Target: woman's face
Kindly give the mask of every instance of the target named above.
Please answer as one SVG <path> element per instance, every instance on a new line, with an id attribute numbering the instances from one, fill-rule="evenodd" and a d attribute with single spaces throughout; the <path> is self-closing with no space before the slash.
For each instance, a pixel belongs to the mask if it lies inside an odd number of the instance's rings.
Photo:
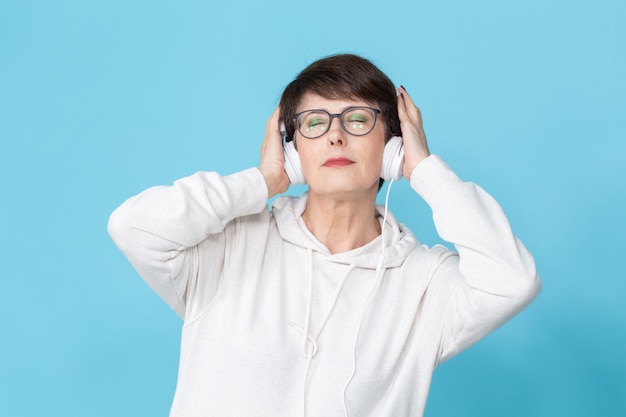
<path id="1" fill-rule="evenodd" d="M 350 193 L 370 193 L 375 197 L 378 188 L 385 142 L 385 127 L 380 115 L 372 131 L 365 136 L 355 136 L 350 134 L 343 129 L 339 118 L 333 118 L 331 124 L 321 137 L 314 139 L 305 138 L 296 129 L 295 137 L 297 149 L 301 160 L 304 175 L 309 184 L 310 192 L 330 195 L 337 194 L 343 197 L 348 197 Z M 337 114 L 349 107 L 356 106 L 377 107 L 370 103 L 362 101 L 326 99 L 313 93 L 307 93 L 303 97 L 298 107 L 297 112 L 314 109 L 326 110 L 331 114 Z"/>

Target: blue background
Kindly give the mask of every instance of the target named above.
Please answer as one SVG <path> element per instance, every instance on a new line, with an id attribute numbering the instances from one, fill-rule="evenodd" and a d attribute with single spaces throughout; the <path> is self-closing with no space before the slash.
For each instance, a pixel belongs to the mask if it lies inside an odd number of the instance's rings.
<path id="1" fill-rule="evenodd" d="M 265 124 L 286 84 L 307 64 L 329 53 L 354 52 L 370 58 L 397 83 L 405 86 L 422 109 L 431 151 L 441 155 L 463 178 L 479 183 L 502 203 L 515 230 L 534 253 L 545 290 L 531 307 L 471 349 L 441 366 L 435 374 L 426 416 L 626 416 L 626 277 L 623 269 L 626 202 L 625 134 L 626 108 L 626 2 L 589 0 L 461 1 L 228 1 L 21 1 L 0 2 L 0 78 L 1 270 L 0 416 L 167 416 L 175 384 L 181 322 L 138 277 L 105 233 L 109 213 L 126 198 L 151 185 L 164 184 L 199 170 L 216 170 L 224 174 L 257 165 Z M 393 185 L 390 209 L 427 244 L 438 243 L 427 208 L 403 181 Z"/>

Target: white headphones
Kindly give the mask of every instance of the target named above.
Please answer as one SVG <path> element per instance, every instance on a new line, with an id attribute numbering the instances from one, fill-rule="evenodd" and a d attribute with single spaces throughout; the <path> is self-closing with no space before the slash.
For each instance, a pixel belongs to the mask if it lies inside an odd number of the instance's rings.
<path id="1" fill-rule="evenodd" d="M 398 136 L 394 136 L 386 144 L 384 150 L 382 167 L 380 176 L 385 180 L 400 180 L 403 174 L 404 156 L 403 142 L 402 138 Z M 300 159 L 293 140 L 284 143 L 284 159 L 285 157 L 284 169 L 292 184 L 307 184 L 303 174 Z M 281 132 L 284 138 L 284 129 L 281 125 Z"/>

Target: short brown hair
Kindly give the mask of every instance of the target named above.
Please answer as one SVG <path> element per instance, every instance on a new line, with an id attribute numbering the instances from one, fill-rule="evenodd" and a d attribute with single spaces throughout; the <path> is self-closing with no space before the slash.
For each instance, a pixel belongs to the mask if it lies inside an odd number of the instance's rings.
<path id="1" fill-rule="evenodd" d="M 295 133 L 294 118 L 299 104 L 303 96 L 308 93 L 313 93 L 328 99 L 347 99 L 362 100 L 373 104 L 381 110 L 381 117 L 385 124 L 386 129 L 385 133 L 387 141 L 392 135 L 401 135 L 400 124 L 397 109 L 397 99 L 396 88 L 390 79 L 370 61 L 362 57 L 352 54 L 338 54 L 325 57 L 312 63 L 299 73 L 295 79 L 285 88 L 280 101 L 280 119 L 285 122 L 286 134 L 287 141 L 292 140 Z"/>

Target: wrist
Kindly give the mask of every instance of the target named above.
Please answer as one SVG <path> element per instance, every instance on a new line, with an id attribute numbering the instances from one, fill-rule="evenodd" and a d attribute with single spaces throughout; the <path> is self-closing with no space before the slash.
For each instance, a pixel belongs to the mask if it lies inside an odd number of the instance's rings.
<path id="1" fill-rule="evenodd" d="M 264 178 L 267 189 L 267 198 L 270 198 L 287 190 L 289 183 L 290 182 L 286 179 L 286 175 L 283 171 L 282 175 L 276 175 L 273 170 L 271 170 L 261 165 L 258 169 L 259 169 Z"/>

